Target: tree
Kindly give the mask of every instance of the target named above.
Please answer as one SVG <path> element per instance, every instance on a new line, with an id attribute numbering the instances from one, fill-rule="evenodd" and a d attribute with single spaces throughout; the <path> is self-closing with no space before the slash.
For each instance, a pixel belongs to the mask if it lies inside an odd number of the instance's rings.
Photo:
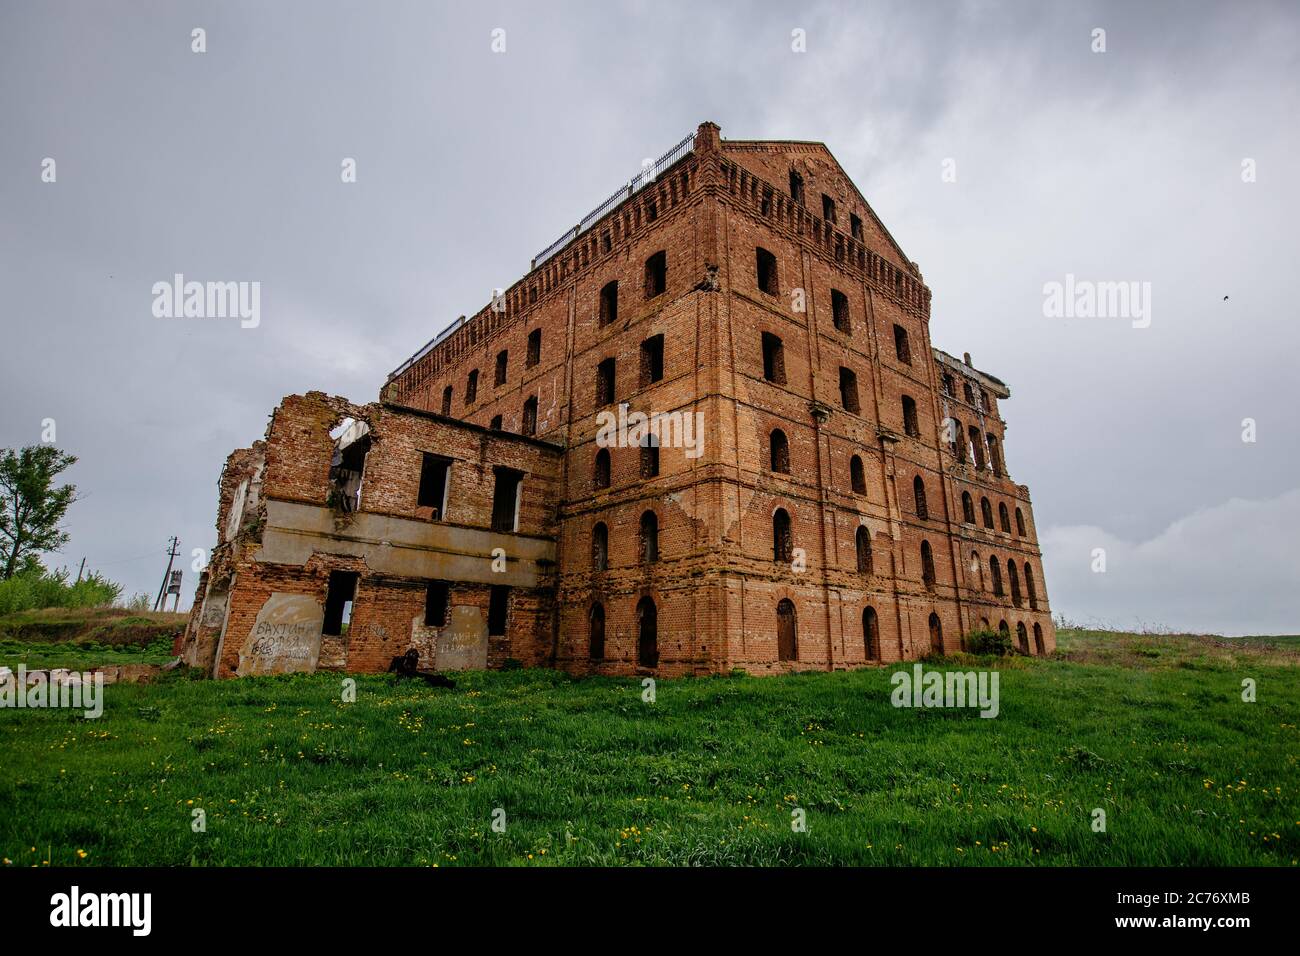
<path id="1" fill-rule="evenodd" d="M 57 550 L 67 542 L 69 536 L 60 530 L 60 524 L 69 506 L 76 498 L 74 485 L 53 486 L 55 477 L 76 462 L 77 458 L 49 444 L 24 447 L 19 452 L 6 448 L 0 456 L 0 580 L 6 580 L 35 560 L 38 553 Z"/>

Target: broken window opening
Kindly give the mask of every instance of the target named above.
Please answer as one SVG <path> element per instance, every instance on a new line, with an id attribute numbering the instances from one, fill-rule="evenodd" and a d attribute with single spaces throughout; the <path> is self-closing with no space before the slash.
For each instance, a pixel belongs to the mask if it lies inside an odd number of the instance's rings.
<path id="1" fill-rule="evenodd" d="M 935 568 L 932 549 L 928 541 L 922 541 L 921 546 L 922 578 L 925 587 L 933 589 L 936 582 Z"/>
<path id="2" fill-rule="evenodd" d="M 540 363 L 542 333 L 541 329 L 537 328 L 530 332 L 527 339 L 526 356 L 526 367 L 532 368 Z"/>
<path id="3" fill-rule="evenodd" d="M 645 299 L 652 299 L 666 291 L 666 271 L 667 267 L 665 251 L 660 251 L 647 258 L 645 265 Z"/>
<path id="4" fill-rule="evenodd" d="M 502 350 L 496 355 L 495 365 L 494 386 L 499 387 L 506 383 L 508 370 L 508 350 Z"/>
<path id="5" fill-rule="evenodd" d="M 792 526 L 790 515 L 784 508 L 778 508 L 773 515 L 773 559 L 776 564 L 787 564 L 792 561 L 793 553 Z"/>
<path id="6" fill-rule="evenodd" d="M 366 457 L 371 446 L 370 428 L 365 422 L 347 418 L 329 434 L 336 440 L 329 470 L 329 479 L 333 485 L 330 496 L 330 505 L 344 512 L 354 512 L 360 510 L 361 492 Z"/>
<path id="7" fill-rule="evenodd" d="M 511 587 L 504 585 L 492 585 L 490 591 L 488 621 L 488 631 L 489 637 L 504 637 L 507 633 Z"/>
<path id="8" fill-rule="evenodd" d="M 767 332 L 762 332 L 763 376 L 767 381 L 777 384 L 784 385 L 786 381 L 782 340 L 774 334 Z"/>
<path id="9" fill-rule="evenodd" d="M 523 473 L 517 470 L 501 467 L 494 467 L 495 481 L 491 530 L 495 532 L 517 532 L 518 513 L 521 495 Z"/>
<path id="10" fill-rule="evenodd" d="M 993 530 L 994 526 L 992 509 L 988 497 L 982 497 L 980 506 L 984 527 L 989 530 Z"/>
<path id="11" fill-rule="evenodd" d="M 597 601 L 592 607 L 589 613 L 589 658 L 594 661 L 603 660 L 605 653 L 605 614 L 603 606 Z"/>
<path id="12" fill-rule="evenodd" d="M 641 439 L 640 456 L 640 476 L 644 479 L 652 478 L 659 475 L 660 463 L 660 451 L 658 438 L 653 435 L 646 435 Z"/>
<path id="13" fill-rule="evenodd" d="M 855 214 L 850 214 L 851 236 L 857 241 L 862 242 L 864 238 L 862 220 Z"/>
<path id="14" fill-rule="evenodd" d="M 450 583 L 443 581 L 429 581 L 426 585 L 426 592 L 424 622 L 425 627 L 442 627 L 447 626 L 450 602 Z"/>
<path id="15" fill-rule="evenodd" d="M 596 374 L 596 406 L 601 407 L 613 403 L 615 399 L 615 387 L 616 361 L 612 356 L 603 360 L 598 364 Z"/>
<path id="16" fill-rule="evenodd" d="M 429 453 L 422 453 L 421 471 L 417 499 L 417 507 L 428 507 L 432 509 L 431 520 L 445 520 L 449 482 L 449 473 L 452 462 L 449 458 Z"/>
<path id="17" fill-rule="evenodd" d="M 779 296 L 779 283 L 776 257 L 773 253 L 763 248 L 756 247 L 756 273 L 758 289 L 771 296 Z"/>
<path id="18" fill-rule="evenodd" d="M 441 414 L 445 416 L 450 416 L 451 412 L 453 395 L 453 389 L 451 385 L 447 385 L 444 389 L 442 394 L 441 409 Z"/>
<path id="19" fill-rule="evenodd" d="M 657 334 L 642 342 L 640 350 L 640 387 L 644 388 L 661 380 L 664 373 L 664 334 Z"/>
<path id="20" fill-rule="evenodd" d="M 602 522 L 598 522 L 593 529 L 592 538 L 592 571 L 605 571 L 608 567 L 608 527 Z"/>
<path id="21" fill-rule="evenodd" d="M 856 373 L 850 369 L 842 367 L 839 370 L 839 384 L 841 404 L 845 410 L 855 415 L 860 413 L 860 409 Z"/>
<path id="22" fill-rule="evenodd" d="M 1005 503 L 1000 502 L 998 506 L 999 523 L 1002 533 L 1011 534 L 1011 527 L 1008 509 Z"/>
<path id="23" fill-rule="evenodd" d="M 902 400 L 903 421 L 905 434 L 914 438 L 920 437 L 920 433 L 916 402 L 911 396 L 903 395 Z"/>
<path id="24" fill-rule="evenodd" d="M 880 656 L 880 642 L 878 617 L 875 609 L 867 605 L 862 614 L 863 624 L 864 652 L 867 660 L 878 660 Z"/>
<path id="25" fill-rule="evenodd" d="M 638 629 L 638 662 L 641 666 L 652 668 L 657 666 L 659 659 L 659 652 L 657 642 L 657 609 L 653 599 L 647 596 L 642 598 L 637 604 L 636 613 Z"/>
<path id="26" fill-rule="evenodd" d="M 596 452 L 593 470 L 593 489 L 598 490 L 609 489 L 611 481 L 611 457 L 608 449 L 602 448 Z"/>
<path id="27" fill-rule="evenodd" d="M 833 323 L 836 329 L 845 333 L 851 333 L 852 330 L 848 296 L 838 290 L 831 289 Z"/>
<path id="28" fill-rule="evenodd" d="M 499 431 L 503 430 L 503 415 L 498 414 L 493 416 L 490 422 L 489 429 Z"/>
<path id="29" fill-rule="evenodd" d="M 914 479 L 913 485 L 915 512 L 918 518 L 923 520 L 928 519 L 928 509 L 924 482 L 922 476 L 918 475 Z"/>
<path id="30" fill-rule="evenodd" d="M 801 205 L 805 203 L 804 183 L 802 175 L 794 169 L 791 169 L 789 175 L 790 194 L 793 201 Z"/>
<path id="31" fill-rule="evenodd" d="M 652 511 L 645 511 L 641 517 L 640 522 L 640 555 L 642 563 L 648 564 L 657 562 L 659 558 L 659 546 L 658 539 L 659 531 L 657 515 Z"/>
<path id="32" fill-rule="evenodd" d="M 330 571 L 327 587 L 322 632 L 326 636 L 341 636 L 347 633 L 352 613 L 359 577 L 359 572 L 339 571 Z"/>
<path id="33" fill-rule="evenodd" d="M 536 396 L 531 396 L 525 401 L 522 412 L 521 423 L 521 434 L 528 436 L 535 436 L 537 427 L 537 414 L 538 400 Z"/>
<path id="34" fill-rule="evenodd" d="M 476 400 L 477 396 L 478 370 L 471 370 L 468 374 L 466 385 L 465 402 L 467 406 L 472 405 Z"/>
<path id="35" fill-rule="evenodd" d="M 617 321 L 618 305 L 618 282 L 614 280 L 609 282 L 601 289 L 599 307 L 599 323 L 601 327 Z"/>
<path id="36" fill-rule="evenodd" d="M 850 461 L 851 485 L 853 493 L 859 495 L 865 495 L 867 492 L 865 478 L 865 472 L 862 459 L 855 454 Z"/>
<path id="37" fill-rule="evenodd" d="M 870 540 L 870 533 L 866 526 L 859 524 L 855 537 L 855 543 L 858 573 L 871 574 L 873 570 L 873 558 Z"/>
<path id="38" fill-rule="evenodd" d="M 770 470 L 775 473 L 790 474 L 790 456 L 788 439 L 782 429 L 775 429 L 770 433 L 769 444 L 769 456 Z"/>
<path id="39" fill-rule="evenodd" d="M 836 223 L 836 205 L 833 198 L 823 193 L 822 198 L 822 216 L 823 220 L 832 225 Z"/>
<path id="40" fill-rule="evenodd" d="M 963 522 L 974 525 L 976 522 L 973 499 L 970 493 L 963 491 L 962 498 Z"/>
<path id="41" fill-rule="evenodd" d="M 912 361 L 908 336 L 907 332 L 901 325 L 895 324 L 893 328 L 894 330 L 894 340 L 897 360 L 905 364 L 911 365 Z"/>

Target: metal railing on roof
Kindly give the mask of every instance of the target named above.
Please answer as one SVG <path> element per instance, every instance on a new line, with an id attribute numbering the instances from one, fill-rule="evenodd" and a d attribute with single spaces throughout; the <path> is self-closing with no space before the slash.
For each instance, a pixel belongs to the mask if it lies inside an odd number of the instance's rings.
<path id="1" fill-rule="evenodd" d="M 643 187 L 650 184 L 672 165 L 692 151 L 695 135 L 693 131 L 662 155 L 653 164 L 649 165 L 580 220 L 578 224 L 537 254 L 532 260 L 531 268 L 535 269 L 563 249 L 620 203 L 631 197 Z"/>

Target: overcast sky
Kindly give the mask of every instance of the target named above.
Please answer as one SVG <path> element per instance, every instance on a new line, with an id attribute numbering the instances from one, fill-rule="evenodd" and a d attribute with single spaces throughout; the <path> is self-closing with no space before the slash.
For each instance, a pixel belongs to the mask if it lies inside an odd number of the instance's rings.
<path id="1" fill-rule="evenodd" d="M 372 401 L 388 372 L 441 328 L 523 274 L 532 256 L 654 157 L 709 118 L 729 137 L 824 140 L 933 288 L 932 341 L 1008 382 L 1006 459 L 1013 478 L 1031 486 L 1052 608 L 1074 621 L 1240 634 L 1300 633 L 1300 440 L 1297 429 L 1300 16 L 1293 4 L 683 3 L 72 3 L 0 1 L 0 447 L 39 442 L 44 419 L 55 419 L 58 444 L 82 459 L 68 474 L 81 493 L 66 522 L 72 541 L 53 564 L 87 562 L 135 591 L 156 592 L 169 535 L 182 540 L 185 608 L 193 595 L 190 549 L 215 544 L 216 477 L 227 452 L 258 439 L 281 396 L 310 388 Z M 261 282 L 261 323 L 154 317 L 152 285 L 179 272 L 193 279 Z M 1045 317 L 1043 285 L 1066 278 L 1150 282 L 1150 320 Z M 341 183 L 341 162 L 356 160 L 357 183 Z M 206 30 L 206 53 L 192 53 L 194 28 Z M 1093 572 L 1093 549 L 1106 548 L 1106 573 Z M 806 53 L 792 51 L 793 30 L 806 31 Z M 1244 418 L 1256 420 L 1256 441 L 1242 441 Z M 505 52 L 492 52 L 495 29 L 505 30 Z M 55 182 L 41 179 L 45 159 L 55 160 Z"/>

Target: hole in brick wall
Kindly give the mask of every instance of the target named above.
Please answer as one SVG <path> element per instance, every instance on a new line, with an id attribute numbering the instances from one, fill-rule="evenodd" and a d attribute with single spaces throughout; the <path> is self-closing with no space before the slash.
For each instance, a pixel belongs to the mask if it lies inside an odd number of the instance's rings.
<path id="1" fill-rule="evenodd" d="M 589 656 L 591 660 L 597 661 L 603 660 L 605 653 L 605 612 L 603 606 L 598 602 L 592 605 L 589 615 Z"/>
<path id="2" fill-rule="evenodd" d="M 779 508 L 774 512 L 772 521 L 773 529 L 773 560 L 777 563 L 790 563 L 792 559 L 793 547 L 791 518 L 788 512 L 783 508 Z"/>
<path id="3" fill-rule="evenodd" d="M 972 497 L 969 492 L 962 492 L 962 500 L 963 522 L 974 525 L 976 523 L 976 519 Z"/>
<path id="4" fill-rule="evenodd" d="M 638 662 L 642 667 L 656 667 L 659 660 L 659 653 L 657 641 L 657 609 L 654 600 L 648 596 L 640 599 L 637 605 L 636 612 L 638 631 Z"/>
<path id="5" fill-rule="evenodd" d="M 611 479 L 611 457 L 608 449 L 602 448 L 597 450 L 594 462 L 593 473 L 593 489 L 602 490 L 610 487 Z"/>
<path id="6" fill-rule="evenodd" d="M 977 427 L 973 425 L 969 427 L 969 441 L 973 460 L 976 468 L 979 469 L 984 469 L 984 444 L 981 433 Z"/>
<path id="7" fill-rule="evenodd" d="M 533 367 L 540 363 L 542 335 L 542 330 L 538 328 L 530 332 L 527 339 L 526 356 L 526 367 Z"/>
<path id="8" fill-rule="evenodd" d="M 834 199 L 828 195 L 822 194 L 822 217 L 827 223 L 834 224 L 836 221 L 836 205 Z"/>
<path id="9" fill-rule="evenodd" d="M 370 427 L 364 422 L 350 418 L 346 418 L 329 433 L 335 440 L 328 476 L 332 486 L 330 496 L 332 506 L 344 512 L 359 511 L 366 458 L 371 446 Z"/>
<path id="10" fill-rule="evenodd" d="M 935 613 L 931 613 L 929 617 L 928 624 L 930 647 L 931 652 L 936 653 L 943 653 L 943 646 L 942 626 L 939 616 Z"/>
<path id="11" fill-rule="evenodd" d="M 999 523 L 1002 533 L 1011 534 L 1011 526 L 1008 508 L 1005 503 L 1000 502 L 998 506 Z"/>
<path id="12" fill-rule="evenodd" d="M 994 527 L 992 507 L 987 497 L 982 497 L 980 506 L 983 524 L 986 529 L 992 530 Z"/>
<path id="13" fill-rule="evenodd" d="M 910 437 L 919 437 L 920 433 L 916 402 L 910 395 L 902 395 L 902 404 L 904 431 Z"/>
<path id="14" fill-rule="evenodd" d="M 774 334 L 767 332 L 762 332 L 763 376 L 767 381 L 782 385 L 786 383 L 784 360 L 784 354 L 782 340 Z"/>
<path id="15" fill-rule="evenodd" d="M 805 201 L 804 182 L 802 175 L 795 170 L 791 169 L 789 175 L 790 196 L 794 202 L 803 205 Z"/>
<path id="16" fill-rule="evenodd" d="M 489 429 L 499 431 L 503 429 L 503 417 L 500 413 L 491 418 Z"/>
<path id="17" fill-rule="evenodd" d="M 998 440 L 995 436 L 987 433 L 986 437 L 988 452 L 989 465 L 995 476 L 1001 477 L 1003 471 L 1001 463 L 1001 458 Z"/>
<path id="18" fill-rule="evenodd" d="M 908 333 L 901 325 L 895 324 L 893 328 L 894 330 L 894 340 L 897 360 L 908 365 L 912 363 Z"/>
<path id="19" fill-rule="evenodd" d="M 975 403 L 975 399 L 973 389 L 969 382 L 963 382 L 963 393 L 966 403 L 973 406 Z"/>
<path id="20" fill-rule="evenodd" d="M 496 357 L 495 364 L 494 385 L 498 387 L 506 383 L 508 371 L 508 350 L 501 350 Z"/>
<path id="21" fill-rule="evenodd" d="M 597 571 L 603 571 L 608 569 L 608 527 L 602 522 L 597 522 L 592 532 L 592 570 Z"/>
<path id="22" fill-rule="evenodd" d="M 985 587 L 983 572 L 983 565 L 977 552 L 972 550 L 970 558 L 970 573 L 976 579 L 977 589 L 983 591 Z"/>
<path id="23" fill-rule="evenodd" d="M 445 520 L 449 485 L 450 459 L 429 453 L 422 453 L 420 480 L 417 498 L 417 506 L 433 508 L 431 520 Z"/>
<path id="24" fill-rule="evenodd" d="M 858 573 L 869 574 L 873 573 L 873 558 L 869 530 L 863 525 L 858 526 L 855 537 L 855 544 Z"/>
<path id="25" fill-rule="evenodd" d="M 660 251 L 647 258 L 645 265 L 645 297 L 648 299 L 656 297 L 666 291 L 666 276 L 667 264 L 665 251 Z"/>
<path id="26" fill-rule="evenodd" d="M 928 519 L 928 510 L 925 487 L 922 477 L 918 475 L 914 479 L 913 488 L 915 512 L 919 519 Z"/>
<path id="27" fill-rule="evenodd" d="M 428 627 L 443 627 L 447 625 L 450 601 L 450 583 L 443 581 L 429 581 L 426 586 L 424 625 Z"/>
<path id="28" fill-rule="evenodd" d="M 989 563 L 990 577 L 994 596 L 1004 596 L 1004 592 L 1000 564 L 995 556 L 990 556 Z"/>
<path id="29" fill-rule="evenodd" d="M 660 451 L 658 438 L 653 435 L 646 435 L 641 439 L 640 454 L 640 476 L 644 479 L 656 477 L 659 473 L 660 463 Z"/>
<path id="30" fill-rule="evenodd" d="M 1017 533 L 1019 537 L 1026 537 L 1026 527 L 1022 511 L 1018 506 L 1015 510 L 1015 518 Z"/>
<path id="31" fill-rule="evenodd" d="M 763 292 L 772 296 L 779 296 L 779 284 L 776 255 L 759 246 L 756 250 L 756 276 L 758 288 Z"/>
<path id="32" fill-rule="evenodd" d="M 615 387 L 616 361 L 612 356 L 601 361 L 597 366 L 596 379 L 596 403 L 598 407 L 610 404 L 615 400 Z"/>
<path id="33" fill-rule="evenodd" d="M 862 220 L 855 214 L 850 214 L 850 218 L 851 234 L 854 239 L 860 242 L 864 239 Z"/>
<path id="34" fill-rule="evenodd" d="M 466 385 L 465 402 L 467 406 L 473 404 L 476 400 L 477 396 L 478 376 L 478 370 L 474 369 L 468 373 Z"/>
<path id="35" fill-rule="evenodd" d="M 618 281 L 609 281 L 601 290 L 599 305 L 599 323 L 602 327 L 616 321 L 618 313 Z"/>
<path id="36" fill-rule="evenodd" d="M 643 340 L 640 349 L 640 386 L 643 388 L 662 380 L 664 372 L 664 337 L 662 333 Z"/>
<path id="37" fill-rule="evenodd" d="M 488 632 L 490 637 L 502 637 L 507 634 L 511 588 L 504 585 L 494 585 L 490 587 L 488 622 Z"/>
<path id="38" fill-rule="evenodd" d="M 953 456 L 958 460 L 963 460 L 963 455 L 965 444 L 965 431 L 961 422 L 954 418 L 949 419 L 951 431 L 950 450 Z"/>
<path id="39" fill-rule="evenodd" d="M 1038 605 L 1035 581 L 1031 565 L 1026 561 L 1024 567 L 1025 587 L 1030 607 L 1035 610 L 1038 610 Z"/>
<path id="40" fill-rule="evenodd" d="M 532 396 L 527 399 L 523 405 L 521 423 L 521 434 L 528 436 L 532 436 L 536 435 L 537 420 L 537 411 L 538 401 L 536 396 Z"/>
<path id="41" fill-rule="evenodd" d="M 831 291 L 833 322 L 836 329 L 846 334 L 852 331 L 848 297 L 838 290 L 832 289 Z"/>
<path id="42" fill-rule="evenodd" d="M 659 555 L 659 528 L 657 515 L 652 511 L 645 511 L 641 517 L 639 530 L 640 558 L 642 563 L 654 563 L 658 561 Z"/>
<path id="43" fill-rule="evenodd" d="M 445 416 L 450 416 L 453 396 L 453 389 L 450 384 L 443 389 L 441 404 L 441 414 Z"/>
<path id="44" fill-rule="evenodd" d="M 862 459 L 855 454 L 850 461 L 851 486 L 854 493 L 860 495 L 865 495 L 867 492 L 865 478 L 865 472 Z"/>
<path id="45" fill-rule="evenodd" d="M 880 642 L 878 617 L 874 608 L 867 606 L 863 611 L 862 620 L 865 658 L 869 660 L 880 660 Z"/>
<path id="46" fill-rule="evenodd" d="M 522 483 L 523 473 L 516 470 L 502 467 L 494 467 L 495 479 L 491 530 L 498 532 L 514 532 L 517 528 L 518 509 Z"/>
<path id="47" fill-rule="evenodd" d="M 853 414 L 859 414 L 860 410 L 856 372 L 842 366 L 839 370 L 839 384 L 841 404 L 844 409 Z"/>
<path id="48" fill-rule="evenodd" d="M 951 373 L 944 372 L 942 376 L 941 383 L 941 393 L 952 398 L 954 394 L 955 381 Z"/>
<path id="49" fill-rule="evenodd" d="M 344 571 L 331 571 L 328 578 L 322 633 L 331 636 L 342 636 L 349 625 L 360 573 Z"/>
<path id="50" fill-rule="evenodd" d="M 775 429 L 770 433 L 769 444 L 769 452 L 770 470 L 777 473 L 790 474 L 790 459 L 789 444 L 785 433 L 780 429 Z"/>
<path id="51" fill-rule="evenodd" d="M 936 581 L 935 568 L 932 549 L 928 541 L 922 541 L 921 546 L 922 578 L 923 582 L 927 588 L 933 588 Z"/>

